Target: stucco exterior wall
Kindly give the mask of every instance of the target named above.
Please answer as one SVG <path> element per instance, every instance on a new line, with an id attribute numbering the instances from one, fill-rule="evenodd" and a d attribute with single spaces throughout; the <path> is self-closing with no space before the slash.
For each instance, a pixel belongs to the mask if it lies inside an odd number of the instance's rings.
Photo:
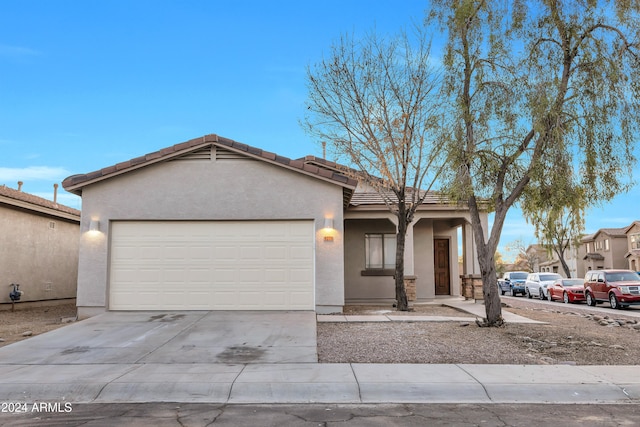
<path id="1" fill-rule="evenodd" d="M 418 300 L 432 299 L 435 298 L 434 265 L 434 242 L 433 219 L 420 219 L 414 226 L 415 275 L 416 277 L 416 296 Z"/>
<path id="2" fill-rule="evenodd" d="M 365 233 L 396 233 L 396 226 L 387 219 L 354 219 L 345 221 L 345 300 L 353 302 L 364 302 L 374 300 L 395 300 L 395 284 L 393 276 L 389 275 L 381 276 L 363 276 L 362 272 L 365 268 Z"/>
<path id="3" fill-rule="evenodd" d="M 614 236 L 604 233 L 599 233 L 595 239 L 587 241 L 583 241 L 582 246 L 586 249 L 588 243 L 590 253 L 597 253 L 603 256 L 604 260 L 594 260 L 590 258 L 583 261 L 584 269 L 585 273 L 590 270 L 601 269 L 624 269 L 628 268 L 628 263 L 625 255 L 628 249 L 628 245 L 626 236 Z M 604 249 L 605 240 L 609 240 L 609 250 Z M 595 249 L 596 243 L 601 244 L 603 249 Z"/>
<path id="4" fill-rule="evenodd" d="M 277 220 L 313 219 L 316 225 L 315 264 L 316 308 L 318 312 L 340 311 L 344 303 L 343 206 L 342 187 L 256 160 L 226 159 L 222 160 L 183 160 L 166 162 L 150 166 L 86 186 L 83 190 L 83 202 L 78 280 L 78 298 L 79 316 L 86 317 L 108 309 L 108 295 L 109 225 L 112 220 Z M 334 217 L 333 243 L 324 241 L 324 217 Z M 100 221 L 100 233 L 88 232 L 91 219 Z"/>
<path id="5" fill-rule="evenodd" d="M 640 233 L 640 225 L 638 222 L 634 222 L 629 228 L 626 233 L 627 239 L 627 261 L 628 265 L 626 268 L 636 271 L 640 271 L 640 249 L 634 248 L 632 247 L 631 236 Z"/>
<path id="6" fill-rule="evenodd" d="M 607 260 L 607 264 L 612 266 L 609 268 L 624 269 L 628 268 L 628 263 L 625 257 L 628 249 L 628 245 L 626 237 L 610 237 L 611 250 L 606 252 L 605 257 L 606 262 Z"/>
<path id="7" fill-rule="evenodd" d="M 9 295 L 11 283 L 18 283 L 23 293 L 20 302 L 75 298 L 78 268 L 79 223 L 3 206 L 0 206 L 0 290 L 0 303 L 11 303 Z"/>

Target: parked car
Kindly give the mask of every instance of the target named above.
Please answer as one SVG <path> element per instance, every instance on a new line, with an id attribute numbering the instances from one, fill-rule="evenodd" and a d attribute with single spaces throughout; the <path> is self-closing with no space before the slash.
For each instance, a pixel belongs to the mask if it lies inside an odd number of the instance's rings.
<path id="1" fill-rule="evenodd" d="M 547 299 L 547 287 L 553 284 L 554 281 L 562 278 L 559 274 L 553 273 L 532 273 L 528 275 L 525 284 L 525 288 L 526 294 L 528 298 L 532 298 L 534 296 L 538 297 L 541 301 Z"/>
<path id="2" fill-rule="evenodd" d="M 549 301 L 557 300 L 566 303 L 571 303 L 583 301 L 585 300 L 584 289 L 584 284 L 585 280 L 577 278 L 573 279 L 569 278 L 562 278 L 554 281 L 552 285 L 547 287 Z"/>
<path id="3" fill-rule="evenodd" d="M 530 273 L 523 271 L 515 271 L 511 272 L 505 272 L 502 278 L 498 280 L 498 284 L 502 295 L 503 295 L 507 292 L 511 292 L 512 295 L 515 296 L 519 294 L 525 295 L 525 288 L 524 286 L 527 276 Z"/>
<path id="4" fill-rule="evenodd" d="M 613 309 L 620 309 L 628 307 L 630 305 L 640 305 L 640 275 L 634 271 L 628 270 L 599 270 L 588 272 L 585 277 L 585 297 L 586 301 L 589 306 L 594 306 L 599 303 L 608 301 Z"/>

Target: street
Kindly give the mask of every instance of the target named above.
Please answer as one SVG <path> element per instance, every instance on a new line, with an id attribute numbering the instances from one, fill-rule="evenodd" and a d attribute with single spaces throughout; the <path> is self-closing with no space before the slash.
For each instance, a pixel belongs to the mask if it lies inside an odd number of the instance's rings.
<path id="1" fill-rule="evenodd" d="M 536 298 L 532 298 L 530 299 L 525 296 L 513 296 L 506 294 L 501 296 L 502 302 L 517 304 L 518 301 L 537 304 L 558 310 L 598 312 L 610 316 L 621 315 L 633 317 L 640 317 L 640 305 L 634 305 L 622 310 L 612 310 L 609 303 L 603 303 L 593 307 L 588 306 L 584 302 L 565 304 L 560 301 L 556 301 L 540 300 Z"/>
<path id="2" fill-rule="evenodd" d="M 57 426 L 144 426 L 153 425 L 157 427 L 171 426 L 182 427 L 217 426 L 350 426 L 430 426 L 434 425 L 491 427 L 496 426 L 607 426 L 640 425 L 640 411 L 638 405 L 619 404 L 615 405 L 485 404 L 403 404 L 347 405 L 302 404 L 294 405 L 239 405 L 150 403 L 146 404 L 72 404 L 71 412 L 43 413 L 0 414 L 0 424 L 4 426 L 32 426 L 36 425 Z"/>

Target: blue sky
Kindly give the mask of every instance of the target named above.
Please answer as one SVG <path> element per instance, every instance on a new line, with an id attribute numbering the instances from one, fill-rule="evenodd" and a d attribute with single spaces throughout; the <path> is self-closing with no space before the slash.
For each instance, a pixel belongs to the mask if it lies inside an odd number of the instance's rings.
<path id="1" fill-rule="evenodd" d="M 348 31 L 358 36 L 375 27 L 377 32 L 390 34 L 421 20 L 427 2 L 418 0 L 388 1 L 384 0 L 258 1 L 68 0 L 3 0 L 0 4 L 0 183 L 16 189 L 18 180 L 24 181 L 24 191 L 52 199 L 53 184 L 72 174 L 88 172 L 211 132 L 295 159 L 308 154 L 321 155 L 321 148 L 302 131 L 298 123 L 303 114 L 306 95 L 305 67 L 318 61 L 340 35 Z M 593 232 L 602 227 L 622 227 L 638 219 L 640 190 L 636 188 L 607 206 L 588 212 L 586 232 Z M 502 240 L 504 244 L 519 238 L 527 244 L 534 242 L 533 231 L 515 209 L 505 224 Z M 79 208 L 79 198 L 60 190 L 59 202 Z"/>

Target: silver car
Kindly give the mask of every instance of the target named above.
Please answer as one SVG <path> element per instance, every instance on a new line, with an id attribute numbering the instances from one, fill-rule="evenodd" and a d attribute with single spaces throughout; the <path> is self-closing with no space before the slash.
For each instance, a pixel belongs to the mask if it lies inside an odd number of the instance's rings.
<path id="1" fill-rule="evenodd" d="M 548 297 L 548 287 L 553 285 L 554 281 L 563 277 L 556 273 L 543 273 L 531 273 L 529 274 L 525 283 L 525 291 L 528 298 L 537 297 L 541 300 L 546 300 Z"/>

